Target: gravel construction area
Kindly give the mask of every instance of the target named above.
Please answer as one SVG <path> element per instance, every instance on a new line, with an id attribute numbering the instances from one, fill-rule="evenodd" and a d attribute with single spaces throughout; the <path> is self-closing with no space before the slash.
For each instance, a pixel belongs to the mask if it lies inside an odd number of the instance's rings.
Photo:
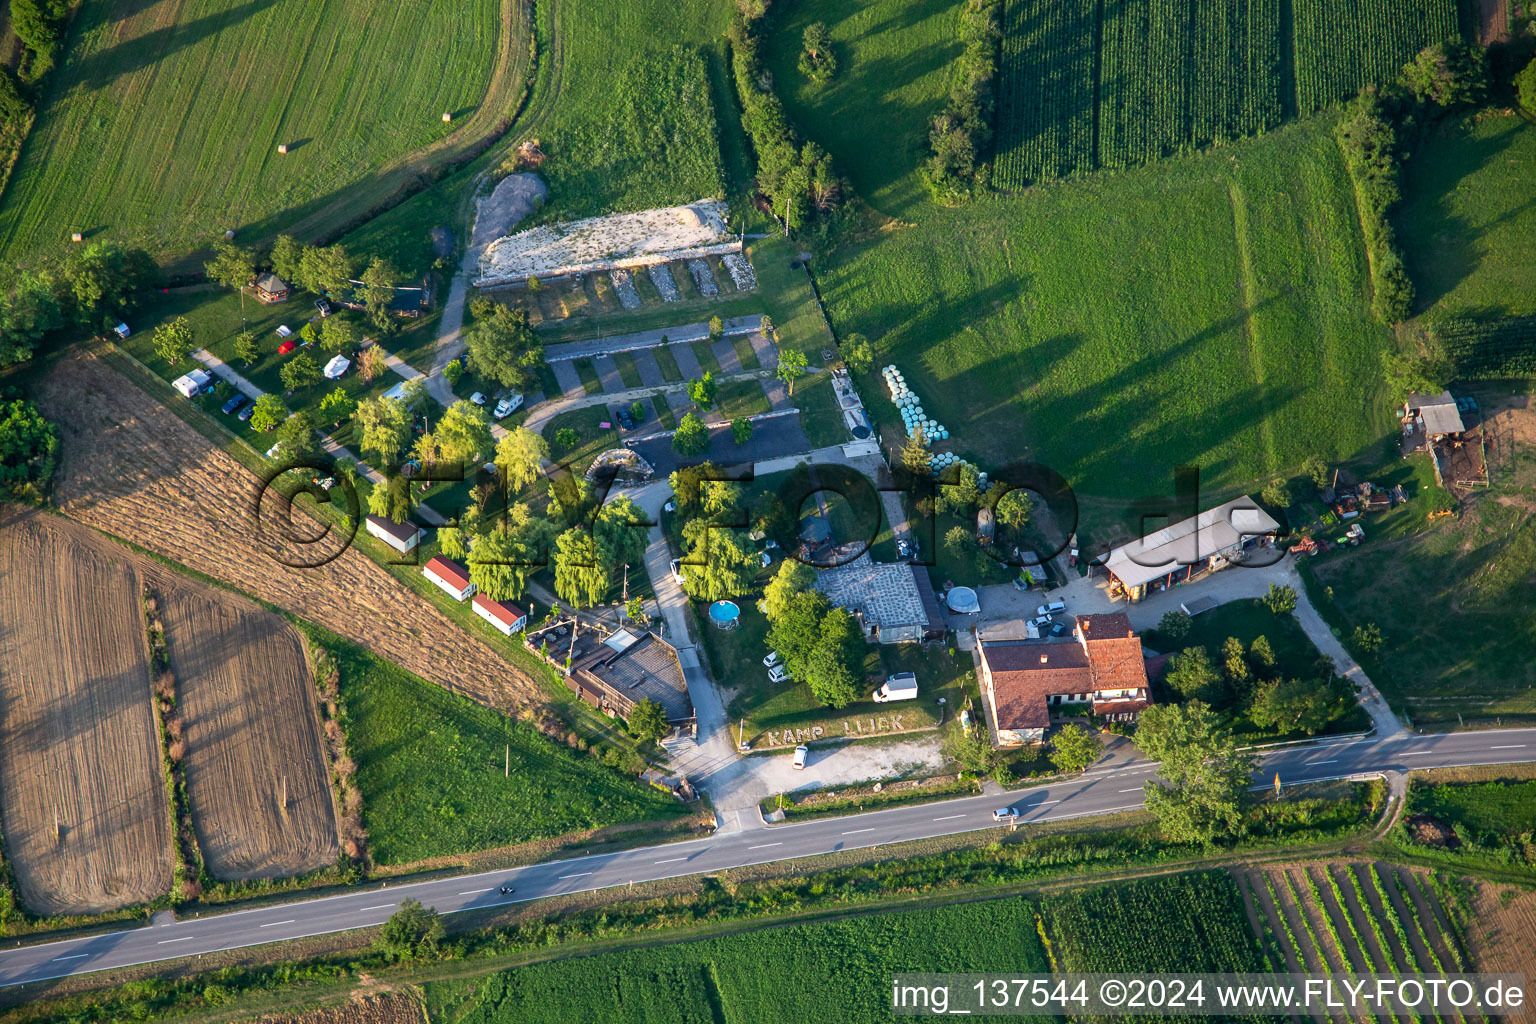
<path id="1" fill-rule="evenodd" d="M 680 300 L 682 296 L 667 265 L 663 263 L 650 265 L 647 269 L 649 275 L 664 302 L 675 302 Z"/>
<path id="2" fill-rule="evenodd" d="M 531 214 L 542 204 L 548 194 L 547 186 L 536 173 L 511 174 L 501 180 L 490 194 L 476 198 L 476 215 L 471 241 L 471 248 L 480 253 Z"/>
<path id="3" fill-rule="evenodd" d="M 616 268 L 610 271 L 610 277 L 623 309 L 636 309 L 641 307 L 642 300 L 634 285 L 631 272 L 624 268 Z"/>

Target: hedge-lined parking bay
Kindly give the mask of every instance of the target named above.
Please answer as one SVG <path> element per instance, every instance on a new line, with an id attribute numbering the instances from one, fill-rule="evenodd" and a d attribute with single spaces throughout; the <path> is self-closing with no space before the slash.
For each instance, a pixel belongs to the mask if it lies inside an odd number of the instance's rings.
<path id="1" fill-rule="evenodd" d="M 380 865 L 393 865 L 517 844 L 610 825 L 683 817 L 687 810 L 668 793 L 646 786 L 604 766 L 588 754 L 552 740 L 528 724 L 446 691 L 331 635 L 310 628 L 311 635 L 331 652 L 339 669 L 349 751 L 357 764 L 356 782 L 363 796 L 364 820 L 374 858 Z"/>

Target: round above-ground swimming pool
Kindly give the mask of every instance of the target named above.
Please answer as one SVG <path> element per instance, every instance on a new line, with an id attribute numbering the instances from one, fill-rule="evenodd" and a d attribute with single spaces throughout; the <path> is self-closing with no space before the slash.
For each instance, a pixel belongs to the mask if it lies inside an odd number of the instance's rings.
<path id="1" fill-rule="evenodd" d="M 727 600 L 720 600 L 711 605 L 708 611 L 708 615 L 713 625 L 720 629 L 735 629 L 739 623 L 740 609 L 735 603 Z"/>

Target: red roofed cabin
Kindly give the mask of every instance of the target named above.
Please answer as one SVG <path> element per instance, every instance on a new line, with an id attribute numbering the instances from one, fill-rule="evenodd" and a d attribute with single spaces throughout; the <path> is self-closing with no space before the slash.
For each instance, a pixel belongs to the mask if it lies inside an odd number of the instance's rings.
<path id="1" fill-rule="evenodd" d="M 1075 643 L 1032 640 L 987 640 L 984 635 L 978 637 L 982 685 L 998 746 L 1015 746 L 1043 740 L 1051 721 L 1052 708 L 1091 702 L 1094 714 L 1113 721 L 1133 721 L 1151 701 L 1140 643 L 1124 614 L 1079 616 L 1074 631 Z"/>
<path id="2" fill-rule="evenodd" d="M 424 576 L 435 583 L 457 601 L 463 601 L 475 594 L 477 588 L 470 580 L 465 569 L 453 561 L 441 556 L 435 556 L 427 562 L 422 571 Z"/>
<path id="3" fill-rule="evenodd" d="M 500 632 L 509 637 L 525 628 L 527 621 L 527 614 L 515 606 L 507 602 L 496 601 L 481 593 L 475 593 L 472 602 L 474 612 Z"/>

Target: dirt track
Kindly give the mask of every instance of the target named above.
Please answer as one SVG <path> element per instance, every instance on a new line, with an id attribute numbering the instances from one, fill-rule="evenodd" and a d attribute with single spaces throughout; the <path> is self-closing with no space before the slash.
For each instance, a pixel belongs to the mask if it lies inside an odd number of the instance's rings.
<path id="1" fill-rule="evenodd" d="M 54 498 L 72 516 L 309 619 L 426 678 L 494 707 L 538 698 L 537 684 L 361 553 L 349 549 L 317 568 L 292 568 L 274 559 L 326 544 L 296 545 L 282 542 L 283 524 L 273 515 L 253 516 L 262 487 L 248 470 L 106 364 L 87 354 L 64 357 L 36 388 L 36 400 L 61 429 L 62 461 Z M 316 533 L 317 524 L 295 511 L 295 527 Z"/>
<path id="2" fill-rule="evenodd" d="M 180 713 L 185 726 L 187 792 L 199 844 L 211 874 L 220 879 L 274 878 L 302 873 L 333 863 L 339 853 L 335 815 L 302 638 L 281 618 L 233 595 L 157 579 L 156 583 Z"/>
<path id="3" fill-rule="evenodd" d="M 40 914 L 100 912 L 153 899 L 169 890 L 172 880 L 172 841 L 157 728 L 154 720 L 138 573 L 131 555 L 81 527 L 45 513 L 0 508 L 0 690 L 0 800 L 7 851 L 24 903 Z M 56 841 L 55 814 L 64 838 Z"/>

